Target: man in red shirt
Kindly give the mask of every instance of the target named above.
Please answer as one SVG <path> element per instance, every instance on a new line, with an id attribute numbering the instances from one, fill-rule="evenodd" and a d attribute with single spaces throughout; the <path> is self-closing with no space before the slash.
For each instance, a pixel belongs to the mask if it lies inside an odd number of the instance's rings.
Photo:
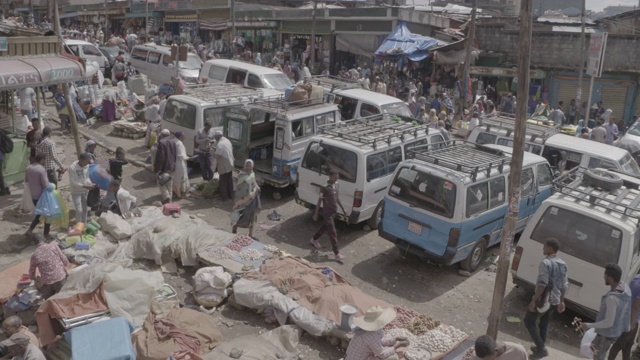
<path id="1" fill-rule="evenodd" d="M 36 269 L 39 271 L 41 279 L 41 286 L 38 290 L 42 293 L 45 298 L 48 298 L 60 291 L 66 280 L 67 276 L 66 266 L 69 264 L 68 260 L 58 247 L 56 241 L 48 244 L 44 242 L 44 238 L 38 235 L 34 235 L 34 241 L 36 245 L 36 249 L 32 255 L 30 261 L 29 275 L 31 279 L 36 279 Z"/>

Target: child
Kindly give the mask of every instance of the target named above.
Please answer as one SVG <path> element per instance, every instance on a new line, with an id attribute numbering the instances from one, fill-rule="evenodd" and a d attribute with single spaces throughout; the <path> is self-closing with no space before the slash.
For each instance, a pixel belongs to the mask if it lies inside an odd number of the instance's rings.
<path id="1" fill-rule="evenodd" d="M 123 172 L 123 166 L 129 163 L 125 158 L 125 150 L 121 147 L 117 147 L 115 154 L 115 159 L 109 159 L 109 171 L 112 176 L 115 180 L 121 180 Z"/>

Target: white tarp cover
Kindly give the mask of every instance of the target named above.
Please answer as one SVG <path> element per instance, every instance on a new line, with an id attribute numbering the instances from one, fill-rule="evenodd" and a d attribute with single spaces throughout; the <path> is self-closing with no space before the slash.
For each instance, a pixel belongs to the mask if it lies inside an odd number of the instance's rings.
<path id="1" fill-rule="evenodd" d="M 164 217 L 155 221 L 133 235 L 130 240 L 127 254 L 134 259 L 148 259 L 153 260 L 159 265 L 163 265 L 174 259 L 180 259 L 183 266 L 192 266 L 196 265 L 197 252 L 232 238 L 233 234 L 217 229 L 198 218 L 192 219 L 183 212 L 182 216 L 177 218 L 169 217 Z"/>
<path id="2" fill-rule="evenodd" d="M 290 298 L 280 293 L 276 287 L 269 281 L 256 281 L 244 279 L 240 279 L 233 284 L 235 301 L 239 304 L 254 309 L 262 310 L 268 308 L 273 308 L 275 311 L 275 315 L 280 325 L 284 325 L 289 316 L 293 323 L 314 336 L 321 336 L 328 333 L 335 325 L 329 320 L 314 314 L 305 307 L 300 305 Z"/>
<path id="3" fill-rule="evenodd" d="M 288 358 L 294 356 L 297 352 L 296 348 L 298 344 L 301 333 L 301 329 L 292 325 L 285 325 L 257 336 L 251 335 L 238 337 L 220 344 L 210 353 L 203 355 L 204 360 L 231 360 L 230 353 L 235 349 L 242 350 L 241 360 L 278 360 Z"/>
<path id="4" fill-rule="evenodd" d="M 133 270 L 120 268 L 105 275 L 103 284 L 103 288 L 108 305 L 111 311 L 112 316 L 121 316 L 137 326 L 142 326 L 149 312 L 153 298 L 158 295 L 156 291 L 162 287 L 164 280 L 162 274 L 158 271 L 151 272 L 142 270 Z"/>

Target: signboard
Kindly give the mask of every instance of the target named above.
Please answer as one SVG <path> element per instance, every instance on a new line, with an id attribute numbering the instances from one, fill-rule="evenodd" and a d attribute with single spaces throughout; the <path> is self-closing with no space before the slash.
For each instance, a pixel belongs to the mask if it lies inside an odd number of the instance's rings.
<path id="1" fill-rule="evenodd" d="M 603 65 L 607 39 L 608 33 L 604 32 L 605 33 L 595 33 L 590 35 L 590 39 L 588 52 L 588 56 L 587 73 L 593 77 L 600 77 L 602 72 Z"/>
<path id="2" fill-rule="evenodd" d="M 5 37 L 0 37 L 0 51 L 8 51 L 8 39 Z"/>
<path id="3" fill-rule="evenodd" d="M 518 77 L 518 70 L 515 68 L 486 67 L 483 66 L 470 66 L 470 74 L 475 75 L 491 76 L 508 77 Z M 530 79 L 545 79 L 545 72 L 542 70 L 534 69 L 530 69 Z"/>

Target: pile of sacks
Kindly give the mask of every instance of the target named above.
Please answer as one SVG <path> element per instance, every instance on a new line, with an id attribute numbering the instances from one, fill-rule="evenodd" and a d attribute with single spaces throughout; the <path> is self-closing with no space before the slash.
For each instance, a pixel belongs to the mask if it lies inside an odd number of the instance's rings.
<path id="1" fill-rule="evenodd" d="M 212 267 L 207 267 L 199 269 L 194 276 L 194 295 L 197 302 L 201 305 L 208 308 L 214 307 L 220 304 L 225 298 L 229 296 L 229 291 L 228 287 L 232 284 L 232 277 L 229 273 L 224 271 L 223 267 L 217 266 Z"/>
<path id="2" fill-rule="evenodd" d="M 319 98 L 321 102 L 324 95 L 324 89 L 320 86 L 307 83 L 299 84 L 294 88 L 293 88 L 287 98 L 288 101 L 295 104 L 300 105 L 306 104 L 305 100 L 311 100 L 308 102 L 316 102 Z"/>

